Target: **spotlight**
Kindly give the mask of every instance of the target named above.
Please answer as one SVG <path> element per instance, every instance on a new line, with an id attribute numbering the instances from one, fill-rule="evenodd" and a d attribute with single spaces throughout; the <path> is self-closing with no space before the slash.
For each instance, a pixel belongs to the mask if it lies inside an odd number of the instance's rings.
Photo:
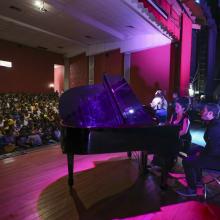
<path id="1" fill-rule="evenodd" d="M 134 109 L 130 109 L 129 112 L 131 114 L 135 113 L 134 112 Z"/>
<path id="2" fill-rule="evenodd" d="M 35 6 L 37 6 L 40 10 L 43 6 L 43 1 L 37 0 L 35 2 Z"/>
<path id="3" fill-rule="evenodd" d="M 50 83 L 49 86 L 49 88 L 54 88 L 54 84 L 52 83 Z"/>
<path id="4" fill-rule="evenodd" d="M 194 96 L 195 92 L 193 88 L 193 86 L 191 82 L 189 85 L 188 93 L 189 91 L 189 96 L 192 97 Z"/>
<path id="5" fill-rule="evenodd" d="M 36 0 L 35 2 L 35 6 L 39 8 L 40 12 L 44 12 L 42 13 L 46 12 L 47 12 L 47 11 L 44 4 L 45 4 L 44 0 Z"/>

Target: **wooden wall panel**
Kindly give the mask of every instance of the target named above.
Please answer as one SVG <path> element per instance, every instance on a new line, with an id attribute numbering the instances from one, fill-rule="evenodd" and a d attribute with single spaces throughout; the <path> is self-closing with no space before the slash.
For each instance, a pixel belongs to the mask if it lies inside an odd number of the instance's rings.
<path id="1" fill-rule="evenodd" d="M 143 104 L 148 104 L 153 100 L 154 94 L 157 89 L 162 89 L 168 93 L 170 84 L 170 58 L 171 48 L 170 44 L 138 52 L 132 53 L 131 58 L 131 72 L 130 79 L 131 85 L 135 93 Z"/>
<path id="2" fill-rule="evenodd" d="M 77 56 L 70 58 L 70 70 L 69 83 L 69 87 L 71 88 L 79 86 L 88 85 L 89 78 L 88 75 L 89 71 L 88 70 L 88 58 L 85 53 L 84 53 Z"/>
<path id="3" fill-rule="evenodd" d="M 124 60 L 122 52 L 121 54 L 119 49 L 117 50 L 109 51 L 107 52 L 96 55 L 95 55 L 94 74 L 94 81 L 95 83 L 99 83 L 102 81 L 102 77 L 103 73 L 115 74 L 119 74 L 123 75 L 123 65 Z"/>
<path id="4" fill-rule="evenodd" d="M 13 66 L 12 68 L 0 67 L 0 93 L 11 92 L 31 92 L 35 93 L 42 92 L 49 92 L 52 90 L 47 86 L 51 83 L 54 83 L 54 64 L 59 64 L 63 65 L 64 62 L 63 57 L 64 56 L 53 53 L 20 45 L 6 41 L 0 39 L 0 60 L 11 61 Z"/>

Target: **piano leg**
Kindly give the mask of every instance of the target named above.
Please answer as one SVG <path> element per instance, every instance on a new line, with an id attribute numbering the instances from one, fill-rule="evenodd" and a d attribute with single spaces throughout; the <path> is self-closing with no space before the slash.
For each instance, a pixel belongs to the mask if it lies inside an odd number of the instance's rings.
<path id="1" fill-rule="evenodd" d="M 164 190 L 168 188 L 168 186 L 167 181 L 169 176 L 169 172 L 173 166 L 175 157 L 173 156 L 168 157 L 164 158 L 164 165 L 162 169 L 161 176 L 161 183 L 160 185 L 161 189 L 165 189 Z"/>
<path id="2" fill-rule="evenodd" d="M 148 173 L 147 164 L 148 156 L 148 152 L 146 151 L 141 151 L 141 159 L 140 164 L 141 162 L 141 168 L 142 174 L 147 174 Z"/>
<path id="3" fill-rule="evenodd" d="M 128 158 L 131 159 L 132 157 L 132 153 L 133 152 L 129 151 L 127 153 Z"/>
<path id="4" fill-rule="evenodd" d="M 68 184 L 71 188 L 72 187 L 74 182 L 73 175 L 73 165 L 74 157 L 73 153 L 67 153 L 68 170 Z"/>
<path id="5" fill-rule="evenodd" d="M 163 167 L 161 171 L 161 181 L 160 179 L 161 183 L 160 181 L 160 187 L 162 190 L 166 190 L 168 186 L 167 184 L 168 174 L 169 172 L 167 168 L 165 167 Z"/>

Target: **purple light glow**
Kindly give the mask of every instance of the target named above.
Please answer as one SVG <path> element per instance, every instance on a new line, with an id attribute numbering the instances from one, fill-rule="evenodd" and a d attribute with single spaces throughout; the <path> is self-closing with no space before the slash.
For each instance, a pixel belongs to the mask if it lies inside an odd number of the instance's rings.
<path id="1" fill-rule="evenodd" d="M 39 212 L 37 204 L 43 191 L 52 184 L 53 184 L 62 177 L 67 176 L 67 166 L 66 155 L 62 155 L 59 146 L 55 147 L 57 149 L 51 148 L 45 150 L 45 156 L 42 156 L 41 151 L 37 152 L 34 152 L 33 160 L 37 161 L 36 163 L 30 160 L 29 158 L 32 153 L 23 155 L 16 157 L 11 163 L 5 164 L 7 165 L 6 169 L 9 167 L 19 167 L 20 173 L 16 176 L 20 176 L 18 180 L 16 180 L 14 175 L 8 175 L 7 178 L 2 178 L 0 182 L 1 189 L 5 184 L 10 190 L 10 200 L 5 198 L 9 198 L 9 194 L 7 190 L 2 191 L 0 201 L 4 201 L 4 205 L 8 205 L 6 209 L 1 208 L 0 219 L 11 219 L 12 214 L 13 212 L 13 219 L 17 220 L 42 219 L 39 215 Z M 75 163 L 74 172 L 80 172 L 86 170 L 91 169 L 95 167 L 95 163 L 99 161 L 103 161 L 115 159 L 122 159 L 127 158 L 126 153 L 117 153 L 113 154 L 103 154 L 87 156 L 83 155 L 75 155 Z M 30 170 L 31 168 L 31 173 L 28 173 L 28 171 L 23 169 L 23 161 L 26 161 L 29 165 Z M 27 178 L 31 179 L 31 183 L 27 185 L 27 181 L 23 181 L 23 179 Z M 5 166 L 1 160 L 0 163 L 1 170 L 3 170 Z M 14 186 L 19 184 L 19 191 Z M 37 159 L 41 154 L 41 159 L 39 162 Z M 54 160 L 56 160 L 56 167 L 54 167 Z M 48 167 L 45 170 L 45 164 Z M 50 157 L 47 156 L 49 153 Z"/>
<path id="2" fill-rule="evenodd" d="M 134 112 L 134 109 L 130 109 L 129 112 L 131 114 L 135 113 Z"/>
<path id="3" fill-rule="evenodd" d="M 196 201 L 190 201 L 188 202 L 172 205 L 162 207 L 160 211 L 158 212 L 148 214 L 125 218 L 116 218 L 112 220 L 163 220 L 176 219 L 174 220 L 193 219 L 203 220 L 212 219 L 219 219 L 220 213 L 220 208 L 214 205 L 201 203 Z"/>
<path id="4" fill-rule="evenodd" d="M 61 178 L 67 175 L 67 168 L 66 155 L 61 154 L 59 145 L 55 148 L 57 149 L 51 148 L 44 150 L 45 156 L 42 156 L 41 151 L 35 152 L 32 157 L 35 162 L 28 160 L 31 153 L 16 157 L 12 162 L 7 164 L 7 166 L 0 166 L 2 170 L 15 167 L 20 167 L 19 178 L 17 182 L 14 175 L 8 175 L 7 178 L 2 178 L 0 184 L 2 186 L 7 183 L 8 189 L 2 191 L 0 201 L 4 201 L 4 205 L 7 205 L 7 208 L 1 208 L 0 219 L 11 219 L 13 214 L 13 219 L 20 219 L 24 220 L 35 219 L 43 219 L 39 212 L 37 204 L 43 191 L 49 186 Z M 196 201 L 193 201 L 162 207 L 159 212 L 138 215 L 138 216 L 123 218 L 125 220 L 166 220 L 170 219 L 181 220 L 184 212 L 184 219 L 197 219 L 201 220 L 212 219 L 219 219 L 220 213 L 219 207 L 205 203 L 200 203 Z M 78 172 L 94 168 L 96 163 L 99 161 L 116 160 L 122 160 L 127 158 L 127 153 L 114 153 L 110 154 L 86 155 L 75 155 L 75 164 L 74 171 Z M 32 172 L 27 174 L 27 170 L 22 169 L 23 165 L 23 160 L 27 162 Z M 19 192 L 15 186 L 15 180 L 19 186 Z M 27 178 L 31 180 L 31 184 L 27 184 Z M 41 160 L 37 160 L 41 154 Z M 0 161 L 0 165 L 2 165 L 4 161 Z M 113 220 L 120 220 L 117 217 Z M 55 159 L 57 163 L 53 163 Z M 22 180 L 26 177 L 26 181 Z M 44 168 L 46 164 L 47 169 Z M 46 156 L 47 153 L 50 157 Z M 10 191 L 10 198 L 9 195 L 9 189 Z M 152 159 L 150 155 L 150 159 Z"/>

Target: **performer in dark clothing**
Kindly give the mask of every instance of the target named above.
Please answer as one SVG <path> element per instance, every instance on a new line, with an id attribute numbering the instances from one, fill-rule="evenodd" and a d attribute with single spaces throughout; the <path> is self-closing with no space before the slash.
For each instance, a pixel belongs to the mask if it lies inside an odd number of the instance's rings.
<path id="1" fill-rule="evenodd" d="M 201 148 L 193 151 L 182 161 L 188 187 L 181 190 L 177 191 L 177 193 L 183 196 L 196 196 L 196 189 L 198 185 L 201 185 L 202 181 L 202 169 L 205 168 L 220 170 L 220 128 L 219 111 L 219 107 L 217 104 L 213 104 L 209 103 L 211 104 L 206 104 L 202 112 L 202 119 L 208 123 L 207 128 L 204 135 L 204 139 L 206 143 L 205 148 Z"/>
<path id="2" fill-rule="evenodd" d="M 169 124 L 174 125 L 178 125 L 180 128 L 179 136 L 180 138 L 180 147 L 179 151 L 186 153 L 188 153 L 188 151 L 191 145 L 190 123 L 190 122 L 187 111 L 188 111 L 189 105 L 189 99 L 186 97 L 181 97 L 177 99 L 175 105 L 175 112 L 173 113 L 169 122 Z"/>
<path id="3" fill-rule="evenodd" d="M 179 126 L 179 134 L 180 144 L 179 151 L 181 152 L 188 153 L 188 151 L 191 145 L 191 136 L 189 126 L 190 128 L 190 121 L 187 112 L 189 105 L 189 99 L 186 97 L 180 97 L 176 100 L 175 107 L 175 111 L 172 115 L 168 124 L 172 125 L 176 125 Z M 174 166 L 177 159 L 178 154 L 171 158 L 162 158 L 162 157 L 158 155 L 154 155 L 153 159 L 151 163 L 152 166 L 164 166 L 164 161 L 170 160 L 166 163 L 168 166 L 168 170 L 171 170 Z"/>

